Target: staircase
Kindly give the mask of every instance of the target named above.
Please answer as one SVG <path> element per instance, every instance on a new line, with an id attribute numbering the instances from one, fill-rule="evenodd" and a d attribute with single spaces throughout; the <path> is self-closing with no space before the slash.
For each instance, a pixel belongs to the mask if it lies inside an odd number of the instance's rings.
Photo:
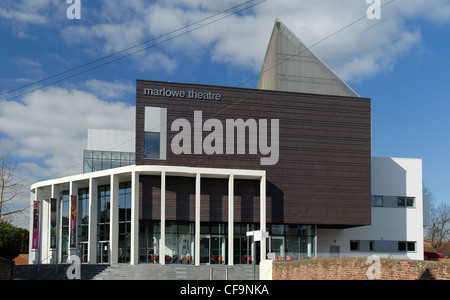
<path id="1" fill-rule="evenodd" d="M 60 264 L 57 266 L 55 265 L 44 264 L 40 265 L 17 265 L 15 268 L 15 274 L 14 279 L 17 280 L 68 280 L 67 275 L 67 271 L 70 265 L 71 264 Z M 107 265 L 100 265 L 102 264 L 94 265 L 82 264 L 80 270 L 81 280 L 90 280 L 110 266 Z"/>
<path id="2" fill-rule="evenodd" d="M 222 266 L 200 265 L 202 266 L 182 265 L 172 264 L 163 266 L 158 264 L 142 264 L 136 265 L 120 264 L 111 266 L 100 273 L 93 278 L 95 280 L 250 280 L 259 279 L 259 266 L 248 265 Z"/>
<path id="3" fill-rule="evenodd" d="M 171 264 L 162 266 L 158 264 L 141 264 L 137 265 L 123 264 L 108 266 L 110 265 L 94 265 L 82 264 L 80 270 L 81 280 L 255 280 L 259 280 L 259 266 L 249 265 L 236 265 L 232 266 L 220 265 L 203 265 L 199 266 Z M 18 265 L 15 269 L 15 280 L 68 280 L 67 275 L 69 264 L 61 264 L 56 267 L 56 265 Z"/>

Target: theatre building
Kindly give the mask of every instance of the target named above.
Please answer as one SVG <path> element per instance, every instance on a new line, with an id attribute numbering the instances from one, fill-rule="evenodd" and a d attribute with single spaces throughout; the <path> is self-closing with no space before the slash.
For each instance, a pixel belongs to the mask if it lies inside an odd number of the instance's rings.
<path id="1" fill-rule="evenodd" d="M 316 75 L 319 79 L 296 83 L 269 71 L 271 62 L 279 61 L 278 55 L 285 42 L 300 49 L 304 46 L 291 36 L 282 23 L 276 22 L 257 89 L 140 80 L 136 80 L 136 126 L 134 132 L 88 130 L 88 146 L 84 152 L 84 173 L 32 184 L 30 201 L 35 207 L 31 224 L 30 263 L 56 263 L 76 254 L 83 263 L 178 264 L 241 264 L 258 263 L 269 256 L 279 260 L 299 260 L 319 257 L 322 248 L 334 254 L 348 244 L 351 251 L 364 250 L 367 241 L 374 246 L 374 238 L 345 236 L 344 231 L 369 227 L 373 222 L 372 168 L 371 145 L 371 101 L 356 94 L 309 51 L 300 60 L 292 59 L 290 68 L 301 69 L 305 76 Z M 390 195 L 383 203 L 396 196 L 404 196 L 404 207 L 417 204 L 419 199 L 406 194 Z M 410 247 L 407 237 L 398 239 Z M 287 86 L 279 87 L 277 81 Z M 291 84 L 301 90 L 291 89 Z"/>

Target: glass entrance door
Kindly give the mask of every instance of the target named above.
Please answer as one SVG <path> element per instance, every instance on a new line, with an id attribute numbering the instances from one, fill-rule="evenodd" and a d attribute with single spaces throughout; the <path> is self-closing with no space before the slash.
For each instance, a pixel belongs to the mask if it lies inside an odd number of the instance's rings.
<path id="1" fill-rule="evenodd" d="M 98 263 L 103 264 L 108 264 L 109 262 L 109 241 L 101 241 L 99 242 L 98 243 L 98 250 L 97 248 L 98 260 L 97 258 Z"/>
<path id="2" fill-rule="evenodd" d="M 88 242 L 80 242 L 78 245 L 78 251 L 81 262 L 82 263 L 87 263 L 88 261 Z"/>
<path id="3" fill-rule="evenodd" d="M 200 263 L 203 264 L 210 264 L 210 235 L 201 235 L 200 238 Z"/>

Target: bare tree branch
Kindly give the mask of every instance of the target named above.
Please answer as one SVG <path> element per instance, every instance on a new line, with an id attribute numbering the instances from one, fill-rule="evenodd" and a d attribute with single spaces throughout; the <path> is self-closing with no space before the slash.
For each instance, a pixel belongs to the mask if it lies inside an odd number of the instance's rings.
<path id="1" fill-rule="evenodd" d="M 7 216 L 9 217 L 15 214 L 20 213 L 25 209 L 15 209 L 14 204 L 20 197 L 24 186 L 21 181 L 16 179 L 14 175 L 17 165 L 11 161 L 11 152 L 0 153 L 0 219 L 1 219 Z"/>
<path id="2" fill-rule="evenodd" d="M 429 227 L 428 234 L 431 244 L 436 252 L 441 252 L 444 246 L 443 242 L 447 242 L 450 238 L 450 207 L 447 203 L 442 203 L 432 211 L 431 220 L 431 226 Z"/>

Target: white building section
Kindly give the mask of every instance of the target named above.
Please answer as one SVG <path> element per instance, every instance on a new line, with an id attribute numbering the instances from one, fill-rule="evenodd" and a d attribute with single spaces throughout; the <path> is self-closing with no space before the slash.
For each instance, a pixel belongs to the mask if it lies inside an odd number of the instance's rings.
<path id="1" fill-rule="evenodd" d="M 422 173 L 422 159 L 397 158 L 388 158 L 372 157 L 372 216 L 371 225 L 347 229 L 318 229 L 318 257 L 352 257 L 376 255 L 383 257 L 423 260 L 423 212 Z"/>
<path id="2" fill-rule="evenodd" d="M 135 152 L 135 131 L 112 130 L 102 129 L 88 129 L 87 150 L 103 151 L 126 152 Z"/>

